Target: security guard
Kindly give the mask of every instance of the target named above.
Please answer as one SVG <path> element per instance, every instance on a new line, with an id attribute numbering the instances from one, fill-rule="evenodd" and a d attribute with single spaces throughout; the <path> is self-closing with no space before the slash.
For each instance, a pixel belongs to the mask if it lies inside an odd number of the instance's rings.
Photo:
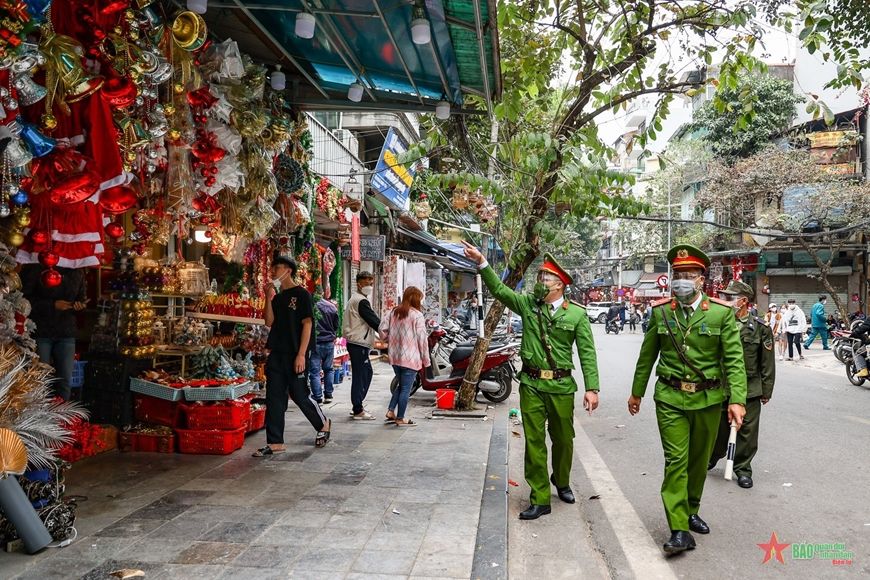
<path id="1" fill-rule="evenodd" d="M 590 413 L 598 407 L 599 381 L 595 349 L 589 320 L 585 308 L 564 299 L 564 289 L 574 281 L 550 254 L 546 254 L 532 295 L 516 293 L 503 284 L 477 248 L 465 243 L 465 255 L 478 264 L 483 281 L 494 297 L 522 318 L 524 328 L 520 353 L 523 364 L 520 380 L 520 405 L 525 435 L 525 477 L 531 489 L 529 508 L 519 514 L 520 519 L 531 520 L 550 513 L 551 482 L 556 487 L 560 500 L 574 504 L 575 498 L 569 484 L 573 453 L 573 426 L 575 393 L 578 387 L 573 376 L 573 343 L 577 345 L 585 385 L 584 408 Z M 548 478 L 546 432 L 550 434 L 552 445 L 552 477 Z"/>
<path id="2" fill-rule="evenodd" d="M 731 281 L 726 289 L 719 293 L 725 295 L 735 311 L 742 342 L 748 387 L 746 403 L 746 413 L 742 427 L 738 432 L 734 462 L 734 470 L 739 487 L 749 488 L 753 486 L 751 462 L 757 452 L 760 414 L 762 405 L 766 405 L 772 396 L 775 378 L 775 363 L 774 338 L 771 329 L 762 318 L 751 316 L 749 310 L 750 301 L 754 298 L 754 292 L 750 286 L 740 281 Z M 707 469 L 712 469 L 726 453 L 729 431 L 727 413 L 723 411 L 718 437 Z"/>
<path id="3" fill-rule="evenodd" d="M 661 495 L 672 536 L 662 547 L 667 555 L 696 548 L 690 530 L 703 534 L 709 533 L 709 527 L 698 515 L 705 480 L 707 464 L 715 442 L 720 419 L 721 406 L 727 395 L 724 383 L 730 385 L 729 418 L 741 424 L 745 410 L 746 380 L 741 343 L 734 315 L 725 302 L 706 296 L 703 292 L 704 272 L 710 265 L 709 259 L 700 249 L 685 244 L 672 247 L 667 256 L 672 266 L 671 298 L 654 303 L 649 326 L 640 351 L 628 404 L 629 414 L 638 414 L 654 364 L 657 359 L 655 392 L 656 414 L 665 460 L 664 478 Z"/>

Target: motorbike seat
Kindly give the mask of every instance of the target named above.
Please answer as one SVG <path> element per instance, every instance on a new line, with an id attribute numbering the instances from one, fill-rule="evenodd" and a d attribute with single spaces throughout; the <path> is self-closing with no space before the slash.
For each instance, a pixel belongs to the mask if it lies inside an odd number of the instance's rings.
<path id="1" fill-rule="evenodd" d="M 474 343 L 464 343 L 466 344 L 457 345 L 451 352 L 449 358 L 450 363 L 453 364 L 466 359 L 470 357 L 474 349 Z"/>

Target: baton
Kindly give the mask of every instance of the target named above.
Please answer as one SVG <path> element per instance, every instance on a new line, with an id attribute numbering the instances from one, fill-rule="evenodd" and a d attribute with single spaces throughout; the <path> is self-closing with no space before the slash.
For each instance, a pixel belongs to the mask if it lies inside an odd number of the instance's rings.
<path id="1" fill-rule="evenodd" d="M 726 462 L 724 474 L 724 478 L 730 481 L 733 477 L 733 469 L 736 447 L 737 425 L 735 421 L 732 421 L 731 424 L 729 437 L 727 447 L 726 458 Z"/>

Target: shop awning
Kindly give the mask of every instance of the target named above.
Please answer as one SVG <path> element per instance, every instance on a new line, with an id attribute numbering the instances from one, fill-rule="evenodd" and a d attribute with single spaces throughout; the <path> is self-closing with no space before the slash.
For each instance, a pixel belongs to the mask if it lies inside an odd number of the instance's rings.
<path id="1" fill-rule="evenodd" d="M 800 268 L 768 268 L 765 273 L 768 276 L 806 276 L 819 274 L 819 269 L 811 267 L 804 267 Z M 846 276 L 852 274 L 853 270 L 850 266 L 836 266 L 831 268 L 828 275 L 839 276 Z"/>
<path id="2" fill-rule="evenodd" d="M 390 231 L 395 232 L 395 227 L 390 210 L 381 202 L 375 197 L 371 195 L 365 196 L 366 212 L 370 218 L 375 217 L 383 218 L 389 227 Z"/>
<path id="3" fill-rule="evenodd" d="M 315 0 L 262 0 L 258 2 L 224 0 L 210 3 L 208 12 L 204 15 L 211 33 L 222 39 L 233 38 L 242 50 L 267 65 L 282 64 L 287 75 L 288 97 L 291 103 L 310 109 L 412 110 L 433 112 L 436 103 L 443 99 L 461 109 L 467 95 L 477 95 L 485 100 L 487 109 L 500 94 L 501 86 L 495 0 L 419 0 L 415 2 L 388 0 L 337 0 L 330 2 Z M 296 36 L 295 29 L 297 15 L 304 12 L 312 14 L 315 20 L 314 38 L 307 39 Z M 419 45 L 412 41 L 411 20 L 422 17 L 429 21 L 430 43 Z M 364 86 L 364 96 L 358 104 L 348 100 L 348 87 L 356 82 Z"/>
<path id="4" fill-rule="evenodd" d="M 449 270 L 470 273 L 476 273 L 476 265 L 465 258 L 462 252 L 457 250 L 460 245 L 438 239 L 424 231 L 416 232 L 399 226 L 397 232 L 414 242 L 407 248 L 398 248 L 421 253 L 428 252 L 445 268 Z"/>

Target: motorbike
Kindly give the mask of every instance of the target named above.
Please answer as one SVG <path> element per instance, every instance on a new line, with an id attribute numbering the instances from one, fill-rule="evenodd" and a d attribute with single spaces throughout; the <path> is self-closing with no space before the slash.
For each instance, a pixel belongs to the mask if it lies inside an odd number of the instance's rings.
<path id="1" fill-rule="evenodd" d="M 618 335 L 621 329 L 620 320 L 615 318 L 610 320 L 606 323 L 605 330 L 606 334 L 614 333 Z"/>
<path id="2" fill-rule="evenodd" d="M 831 340 L 831 345 L 832 351 L 836 359 L 841 362 L 844 362 L 844 355 L 847 350 L 851 349 L 850 332 L 847 330 L 834 330 L 830 332 Z"/>
<path id="3" fill-rule="evenodd" d="M 488 400 L 495 403 L 502 402 L 508 398 L 512 391 L 514 379 L 517 373 L 513 361 L 517 347 L 516 343 L 492 344 L 487 352 L 476 388 Z M 451 369 L 449 374 L 437 376 L 431 370 L 419 371 L 411 388 L 412 395 L 421 388 L 425 391 L 434 391 L 438 389 L 452 389 L 456 390 L 460 388 L 474 348 L 474 342 L 455 346 L 449 355 Z M 398 388 L 398 378 L 394 377 L 390 386 L 391 394 Z"/>
<path id="4" fill-rule="evenodd" d="M 855 353 L 867 356 L 867 345 L 860 339 L 850 339 L 850 345 L 843 351 L 843 361 L 845 365 L 846 373 L 848 379 L 853 385 L 858 386 L 863 385 L 867 377 L 858 376 L 854 358 Z"/>

